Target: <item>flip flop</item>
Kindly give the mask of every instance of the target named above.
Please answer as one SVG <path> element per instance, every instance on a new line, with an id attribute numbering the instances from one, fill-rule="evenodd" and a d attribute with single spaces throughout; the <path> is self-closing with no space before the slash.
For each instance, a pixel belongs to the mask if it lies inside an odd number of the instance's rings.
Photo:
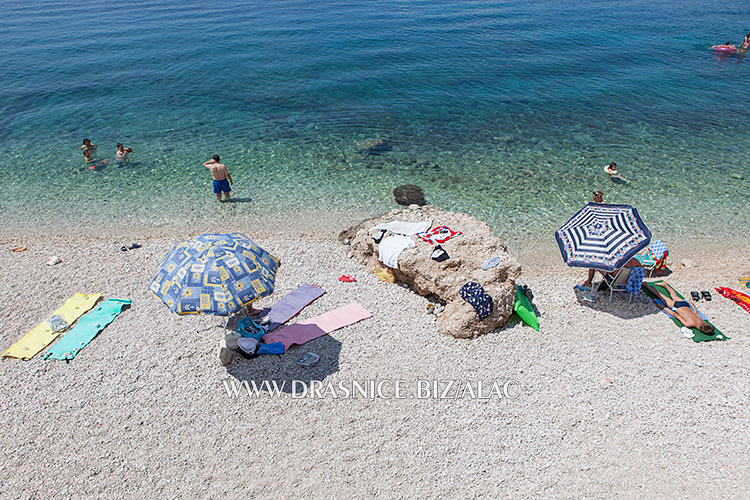
<path id="1" fill-rule="evenodd" d="M 580 291 L 589 292 L 591 291 L 591 287 L 579 284 L 574 285 L 574 289 L 578 290 Z"/>
<path id="2" fill-rule="evenodd" d="M 141 248 L 141 245 L 136 243 L 132 243 L 130 247 L 128 247 L 128 250 L 137 249 L 137 248 Z"/>
<path id="3" fill-rule="evenodd" d="M 712 299 L 712 297 L 709 291 L 705 290 L 703 291 L 701 291 L 701 295 L 705 301 L 711 301 Z"/>
<path id="4" fill-rule="evenodd" d="M 493 257 L 489 259 L 481 266 L 482 271 L 483 270 L 487 270 L 496 267 L 500 262 L 500 258 L 498 257 Z"/>
<path id="5" fill-rule="evenodd" d="M 691 294 L 692 300 L 696 302 L 700 300 L 701 296 L 700 295 L 697 291 L 691 291 Z"/>
<path id="6" fill-rule="evenodd" d="M 356 279 L 347 274 L 339 277 L 339 281 L 346 282 L 355 282 L 356 280 Z"/>
<path id="7" fill-rule="evenodd" d="M 437 262 L 443 262 L 449 258 L 448 254 L 439 244 L 435 246 L 433 251 L 430 257 Z"/>
<path id="8" fill-rule="evenodd" d="M 587 293 L 583 295 L 582 301 L 586 303 L 592 304 L 596 303 L 596 299 L 597 299 L 596 295 L 592 293 Z"/>

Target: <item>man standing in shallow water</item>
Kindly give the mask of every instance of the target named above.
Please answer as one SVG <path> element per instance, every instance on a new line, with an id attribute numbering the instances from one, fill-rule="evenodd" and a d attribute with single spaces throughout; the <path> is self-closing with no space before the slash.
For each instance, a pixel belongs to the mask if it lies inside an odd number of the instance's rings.
<path id="1" fill-rule="evenodd" d="M 207 168 L 211 171 L 213 179 L 213 190 L 217 197 L 217 201 L 221 201 L 221 193 L 224 193 L 226 202 L 230 200 L 230 182 L 233 186 L 233 181 L 225 165 L 221 163 L 219 155 L 213 155 L 212 159 L 203 163 L 203 166 Z"/>

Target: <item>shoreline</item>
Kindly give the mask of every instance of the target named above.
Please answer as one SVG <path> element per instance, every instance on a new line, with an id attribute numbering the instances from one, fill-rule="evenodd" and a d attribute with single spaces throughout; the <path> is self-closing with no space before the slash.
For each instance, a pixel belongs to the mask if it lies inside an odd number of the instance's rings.
<path id="1" fill-rule="evenodd" d="M 36 240 L 67 242 L 89 241 L 94 242 L 143 240 L 174 239 L 175 243 L 204 233 L 219 232 L 240 232 L 253 239 L 309 240 L 323 242 L 338 242 L 338 234 L 366 219 L 377 216 L 384 212 L 369 213 L 363 210 L 338 210 L 323 212 L 281 212 L 273 216 L 257 215 L 252 220 L 244 219 L 235 220 L 235 214 L 227 213 L 215 219 L 205 218 L 182 223 L 150 221 L 133 223 L 123 219 L 95 223 L 90 221 L 82 222 L 77 226 L 65 226 L 56 220 L 29 225 L 10 220 L 0 225 L 0 244 L 16 244 L 22 247 L 25 242 Z M 735 260 L 738 266 L 750 261 L 750 247 L 738 230 L 737 236 L 716 234 L 692 236 L 681 234 L 660 233 L 658 237 L 666 243 L 670 250 L 670 258 L 674 266 L 686 258 L 699 266 L 701 262 L 710 262 L 720 257 L 728 261 Z M 566 268 L 561 259 L 553 233 L 545 234 L 502 234 L 502 231 L 492 230 L 507 246 L 511 254 L 530 263 L 558 263 L 561 269 Z M 738 274 L 748 274 L 750 269 L 738 269 Z M 407 208 L 394 205 L 392 211 Z"/>

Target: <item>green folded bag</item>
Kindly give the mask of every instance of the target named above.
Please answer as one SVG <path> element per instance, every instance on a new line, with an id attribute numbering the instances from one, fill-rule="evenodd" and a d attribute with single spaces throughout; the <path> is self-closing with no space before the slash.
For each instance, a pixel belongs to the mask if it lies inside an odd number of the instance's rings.
<path id="1" fill-rule="evenodd" d="M 530 302 L 520 286 L 516 284 L 516 295 L 514 307 L 514 312 L 529 326 L 533 328 L 538 332 L 540 328 L 538 319 Z"/>

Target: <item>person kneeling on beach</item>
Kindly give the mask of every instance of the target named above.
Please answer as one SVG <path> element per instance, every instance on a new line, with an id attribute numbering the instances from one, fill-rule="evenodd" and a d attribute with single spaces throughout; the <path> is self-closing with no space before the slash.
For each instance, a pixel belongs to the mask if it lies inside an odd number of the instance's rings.
<path id="1" fill-rule="evenodd" d="M 216 195 L 218 201 L 221 201 L 222 193 L 224 193 L 226 202 L 230 200 L 230 182 L 233 186 L 233 181 L 225 165 L 221 163 L 219 155 L 213 155 L 212 159 L 203 163 L 203 166 L 207 168 L 211 171 L 213 179 L 213 191 Z"/>
<path id="2" fill-rule="evenodd" d="M 697 314 L 693 310 L 687 301 L 682 300 L 675 290 L 669 285 L 665 283 L 660 284 L 667 291 L 668 295 L 665 295 L 655 288 L 644 282 L 643 287 L 647 288 L 653 295 L 659 298 L 662 304 L 657 303 L 658 309 L 669 309 L 672 313 L 685 327 L 698 329 L 703 333 L 710 336 L 714 334 L 714 327 L 706 322 Z"/>

